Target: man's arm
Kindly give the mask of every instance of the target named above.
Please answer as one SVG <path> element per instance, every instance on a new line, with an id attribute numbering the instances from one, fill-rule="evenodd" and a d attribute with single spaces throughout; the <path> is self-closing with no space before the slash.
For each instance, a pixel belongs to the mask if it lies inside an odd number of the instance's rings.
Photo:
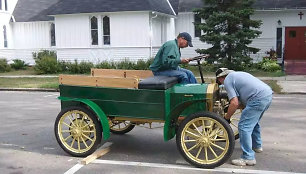
<path id="1" fill-rule="evenodd" d="M 239 101 L 237 97 L 235 97 L 231 99 L 230 102 L 228 110 L 226 116 L 225 114 L 225 119 L 229 120 L 231 117 L 235 112 L 238 108 L 239 106 Z"/>

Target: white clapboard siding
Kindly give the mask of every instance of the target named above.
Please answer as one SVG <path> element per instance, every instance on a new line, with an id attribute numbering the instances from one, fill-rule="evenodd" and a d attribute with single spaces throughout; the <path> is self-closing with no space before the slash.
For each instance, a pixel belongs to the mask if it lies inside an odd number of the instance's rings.
<path id="1" fill-rule="evenodd" d="M 34 49 L 38 48 L 43 49 L 47 49 L 51 47 L 50 36 L 50 28 L 51 22 L 44 22 L 38 21 L 36 22 L 20 22 L 12 23 L 13 34 L 14 38 L 14 49 Z"/>
<path id="2" fill-rule="evenodd" d="M 57 53 L 59 60 L 70 61 L 74 61 L 75 59 L 79 62 L 84 61 L 89 61 L 94 63 L 98 63 L 104 61 L 120 61 L 126 59 L 130 60 L 131 61 L 136 61 L 140 59 L 146 60 L 147 59 L 151 57 L 149 57 L 150 51 L 150 47 L 117 47 L 115 48 L 109 48 L 107 49 L 103 48 L 89 49 L 91 48 L 85 49 L 59 49 L 58 48 Z M 158 49 L 158 48 L 154 48 L 153 50 L 159 50 Z M 153 51 L 154 55 L 157 54 Z"/>
<path id="3" fill-rule="evenodd" d="M 175 28 L 173 19 L 170 18 L 165 16 L 157 15 L 159 16 L 154 16 L 152 17 L 153 33 L 152 37 L 153 39 L 152 45 L 156 47 L 156 46 L 160 46 L 166 41 L 174 39 L 175 33 L 174 27 Z"/>
<path id="4" fill-rule="evenodd" d="M 150 45 L 150 35 L 149 12 L 122 12 L 120 13 L 111 13 L 109 14 L 110 20 L 110 27 L 111 47 L 128 47 L 126 46 L 135 47 L 149 47 Z"/>
<path id="5" fill-rule="evenodd" d="M 89 21 L 90 19 L 89 15 L 61 15 L 55 16 L 55 23 L 56 43 L 56 47 L 59 48 L 88 48 L 90 44 L 90 25 Z"/>

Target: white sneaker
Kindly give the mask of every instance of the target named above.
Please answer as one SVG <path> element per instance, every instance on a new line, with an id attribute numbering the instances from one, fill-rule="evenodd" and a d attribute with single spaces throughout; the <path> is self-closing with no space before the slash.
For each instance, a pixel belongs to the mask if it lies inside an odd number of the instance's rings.
<path id="1" fill-rule="evenodd" d="M 244 159 L 242 158 L 238 158 L 240 159 L 236 159 L 232 160 L 232 164 L 235 165 L 240 166 L 244 166 L 249 165 L 247 166 L 252 166 L 256 164 L 256 160 L 255 159 L 251 160 Z"/>
<path id="2" fill-rule="evenodd" d="M 256 148 L 252 149 L 257 153 L 259 153 L 263 152 L 263 148 L 261 147 L 260 148 Z"/>

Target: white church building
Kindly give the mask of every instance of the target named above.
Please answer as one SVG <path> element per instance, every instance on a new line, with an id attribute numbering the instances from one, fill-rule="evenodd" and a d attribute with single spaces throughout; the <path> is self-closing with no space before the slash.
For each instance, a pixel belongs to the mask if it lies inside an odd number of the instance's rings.
<path id="1" fill-rule="evenodd" d="M 165 41 L 174 39 L 179 32 L 189 32 L 193 38 L 194 47 L 182 49 L 182 57 L 190 57 L 198 55 L 194 49 L 205 48 L 209 46 L 199 40 L 200 32 L 195 29 L 193 23 L 198 19 L 191 10 L 203 6 L 202 0 L 0 0 L 0 50 L 0 58 L 13 59 L 21 59 L 31 64 L 35 64 L 31 53 L 46 49 L 56 51 L 59 60 L 77 61 L 90 61 L 96 63 L 106 60 L 121 60 L 127 58 L 131 60 L 146 59 L 154 57 L 159 48 Z M 288 72 L 298 74 L 302 72 L 306 73 L 306 0 L 257 0 L 254 5 L 255 13 L 251 18 L 262 20 L 263 23 L 261 27 L 262 35 L 253 41 L 252 46 L 261 49 L 256 55 L 252 55 L 255 61 L 263 58 L 270 49 L 276 50 L 280 62 L 284 61 Z"/>

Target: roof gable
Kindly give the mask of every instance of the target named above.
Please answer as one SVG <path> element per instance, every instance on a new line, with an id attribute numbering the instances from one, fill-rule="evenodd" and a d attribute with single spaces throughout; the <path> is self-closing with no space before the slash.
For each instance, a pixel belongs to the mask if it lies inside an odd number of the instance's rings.
<path id="1" fill-rule="evenodd" d="M 162 13 L 171 15 L 175 15 L 172 10 L 167 0 L 18 0 L 15 8 L 13 14 L 16 22 L 44 21 L 54 20 L 54 17 L 49 15 L 68 14 L 88 13 L 105 12 L 133 11 L 154 11 Z M 177 6 L 173 8 L 177 15 L 178 1 L 180 0 L 169 0 L 170 4 Z"/>
<path id="2" fill-rule="evenodd" d="M 14 16 L 16 22 L 21 22 L 40 21 L 47 21 L 54 20 L 54 18 L 50 16 L 47 16 L 47 11 L 45 11 L 55 4 L 61 0 L 18 0 L 18 1 L 15 8 L 13 12 L 13 16 Z"/>
<path id="3" fill-rule="evenodd" d="M 108 12 L 131 11 L 154 11 L 171 15 L 175 15 L 172 11 L 172 10 L 167 1 L 168 0 L 62 0 L 56 4 L 51 8 L 50 8 L 48 13 L 49 15 L 70 14 L 85 13 Z"/>

